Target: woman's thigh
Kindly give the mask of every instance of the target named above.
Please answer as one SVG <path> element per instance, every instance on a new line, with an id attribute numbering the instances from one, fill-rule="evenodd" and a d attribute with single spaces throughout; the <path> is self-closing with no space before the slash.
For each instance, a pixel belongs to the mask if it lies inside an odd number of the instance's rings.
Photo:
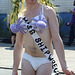
<path id="1" fill-rule="evenodd" d="M 52 67 L 51 63 L 47 63 L 42 65 L 37 69 L 36 75 L 51 75 L 52 71 Z"/>
<path id="2" fill-rule="evenodd" d="M 32 66 L 29 61 L 23 58 L 22 61 L 22 66 L 21 64 L 22 69 L 21 73 L 23 74 L 21 75 L 35 75 L 35 72 Z"/>

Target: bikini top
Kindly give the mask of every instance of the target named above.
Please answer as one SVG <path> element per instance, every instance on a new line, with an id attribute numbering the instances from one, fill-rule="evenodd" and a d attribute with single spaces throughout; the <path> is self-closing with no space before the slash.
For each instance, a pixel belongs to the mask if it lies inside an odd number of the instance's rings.
<path id="1" fill-rule="evenodd" d="M 30 22 L 28 20 L 22 13 L 21 17 L 17 20 L 17 24 L 12 24 L 10 27 L 10 28 L 13 33 L 17 33 L 19 31 L 23 34 L 27 32 L 28 28 L 27 29 L 27 25 L 31 25 L 36 31 L 40 31 L 41 34 L 42 32 L 42 30 L 48 27 L 47 19 L 46 18 L 44 14 L 44 5 L 42 3 L 42 13 L 41 13 L 38 15 L 34 17 L 30 18 L 31 19 L 33 20 Z M 24 20 L 23 21 L 23 19 L 24 19 Z"/>

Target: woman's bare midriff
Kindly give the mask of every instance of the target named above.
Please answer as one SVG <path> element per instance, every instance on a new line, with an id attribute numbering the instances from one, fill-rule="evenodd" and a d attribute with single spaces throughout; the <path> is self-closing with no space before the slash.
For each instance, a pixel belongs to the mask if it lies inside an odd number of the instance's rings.
<path id="1" fill-rule="evenodd" d="M 45 55 L 43 53 L 38 47 L 34 41 L 30 33 L 28 31 L 25 35 L 24 33 L 24 42 L 25 52 L 35 57 L 45 57 Z M 52 41 L 51 36 L 49 29 L 49 27 L 45 29 L 44 29 L 42 33 L 41 33 L 38 31 L 36 31 L 42 40 L 48 48 L 53 55 Z M 42 9 L 42 5 L 38 5 L 40 6 L 37 8 L 37 10 L 32 11 L 34 10 L 28 10 L 23 12 L 24 16 L 26 16 L 29 21 L 31 22 L 32 20 L 29 18 L 34 17 L 40 13 Z M 48 16 L 49 16 L 46 12 L 45 13 L 46 9 L 45 7 L 44 12 L 45 12 L 44 15 L 45 15 L 47 20 L 48 20 Z M 30 14 L 30 12 L 31 12 L 31 13 Z"/>
<path id="2" fill-rule="evenodd" d="M 36 44 L 33 39 L 29 32 L 27 32 L 24 36 L 24 41 L 25 53 L 27 53 L 31 55 L 31 56 L 38 57 L 45 57 L 45 55 L 43 53 Z M 48 48 L 53 55 L 53 51 L 52 48 L 53 50 L 52 46 L 52 42 L 48 28 L 47 28 L 43 30 L 43 33 L 39 34 L 41 33 L 36 31 L 42 40 Z"/>

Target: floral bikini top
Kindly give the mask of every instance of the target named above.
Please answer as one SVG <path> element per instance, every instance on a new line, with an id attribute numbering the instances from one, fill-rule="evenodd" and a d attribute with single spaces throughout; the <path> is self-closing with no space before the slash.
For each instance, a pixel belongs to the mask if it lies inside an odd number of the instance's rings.
<path id="1" fill-rule="evenodd" d="M 18 31 L 22 32 L 20 33 L 23 34 L 27 32 L 27 29 L 28 31 L 27 25 L 31 25 L 36 31 L 40 31 L 41 34 L 42 32 L 42 30 L 48 27 L 47 20 L 45 16 L 44 15 L 44 5 L 42 3 L 42 13 L 39 14 L 41 15 L 38 15 L 33 18 L 31 18 L 32 20 L 30 23 L 27 18 L 23 15 L 21 15 L 21 17 L 17 20 L 17 24 L 12 24 L 10 27 L 10 28 L 13 33 L 17 33 Z M 23 21 L 23 19 L 24 19 L 24 20 Z"/>

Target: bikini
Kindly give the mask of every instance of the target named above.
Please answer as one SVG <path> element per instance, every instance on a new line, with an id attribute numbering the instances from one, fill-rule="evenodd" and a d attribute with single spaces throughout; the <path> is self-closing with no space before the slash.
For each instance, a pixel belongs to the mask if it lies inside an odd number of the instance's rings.
<path id="1" fill-rule="evenodd" d="M 42 3 L 42 13 L 41 13 L 33 18 L 30 19 L 32 19 L 31 23 L 27 20 L 23 21 L 25 20 L 22 19 L 26 17 L 22 14 L 20 18 L 18 19 L 17 24 L 12 24 L 10 27 L 11 31 L 14 33 L 16 33 L 20 31 L 22 35 L 23 34 L 24 34 L 28 31 L 27 24 L 28 24 L 32 26 L 33 26 L 33 27 L 36 31 L 40 31 L 41 34 L 42 32 L 42 30 L 48 27 L 47 20 L 44 14 L 44 5 Z"/>
<path id="2" fill-rule="evenodd" d="M 39 15 L 33 18 L 31 18 L 32 20 L 33 21 L 29 24 L 33 26 L 32 27 L 37 31 L 41 31 L 39 32 L 42 33 L 42 30 L 48 27 L 47 25 L 47 21 L 44 15 L 44 9 L 42 4 L 42 13 Z M 35 71 L 43 64 L 47 63 L 51 63 L 50 62 L 46 57 L 34 57 L 26 53 L 24 53 L 22 58 L 23 58 L 29 61 Z M 43 24 L 40 29 L 40 25 L 39 22 L 43 22 L 42 21 L 46 23 L 43 27 Z M 23 17 L 25 16 L 21 16 L 24 18 L 26 23 L 28 23 L 30 23 L 28 21 L 26 22 L 26 19 Z M 38 24 L 37 25 L 37 23 L 38 23 Z"/>

